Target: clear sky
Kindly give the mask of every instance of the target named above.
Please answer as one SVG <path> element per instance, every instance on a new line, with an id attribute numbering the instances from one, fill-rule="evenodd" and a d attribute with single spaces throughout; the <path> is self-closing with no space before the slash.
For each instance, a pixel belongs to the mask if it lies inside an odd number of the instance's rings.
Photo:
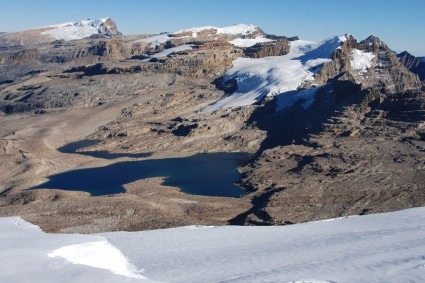
<path id="1" fill-rule="evenodd" d="M 158 33 L 162 31 L 173 31 L 184 28 L 207 25 L 224 26 L 240 23 L 249 23 L 257 25 L 267 33 L 290 36 L 297 35 L 302 39 L 313 40 L 321 40 L 328 37 L 348 33 L 352 34 L 356 39 L 361 40 L 372 34 L 379 37 L 397 52 L 405 50 L 419 56 L 425 56 L 425 0 L 320 0 L 155 0 L 40 0 L 0 0 L 0 31 L 10 32 L 59 23 L 89 18 L 111 17 L 117 24 L 120 31 L 125 34 Z"/>

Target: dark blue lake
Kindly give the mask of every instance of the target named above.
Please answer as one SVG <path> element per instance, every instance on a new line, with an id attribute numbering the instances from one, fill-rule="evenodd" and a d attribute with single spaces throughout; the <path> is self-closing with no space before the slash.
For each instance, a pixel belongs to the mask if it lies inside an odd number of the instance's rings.
<path id="1" fill-rule="evenodd" d="M 81 169 L 70 171 L 55 175 L 49 176 L 49 181 L 32 189 L 58 189 L 74 191 L 84 191 L 89 193 L 94 196 L 113 194 L 125 192 L 123 185 L 132 182 L 145 178 L 156 177 L 166 177 L 163 185 L 178 187 L 184 192 L 190 194 L 212 196 L 239 197 L 243 195 L 244 191 L 233 183 L 240 181 L 240 175 L 237 171 L 237 168 L 245 164 L 251 156 L 249 153 L 206 153 L 183 158 L 173 158 L 152 160 L 132 161 L 121 162 L 102 167 Z M 81 148 L 83 144 L 76 144 L 74 148 Z M 102 156 L 108 156 L 108 152 L 103 152 Z M 94 154 L 96 153 L 91 151 L 90 155 Z M 135 156 L 127 154 L 124 156 Z"/>

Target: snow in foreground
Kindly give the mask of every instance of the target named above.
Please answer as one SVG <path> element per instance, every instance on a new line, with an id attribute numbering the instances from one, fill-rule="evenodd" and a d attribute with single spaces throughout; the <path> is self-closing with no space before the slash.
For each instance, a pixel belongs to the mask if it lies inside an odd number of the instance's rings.
<path id="1" fill-rule="evenodd" d="M 425 282 L 425 207 L 390 213 L 337 219 L 279 227 L 204 227 L 194 226 L 171 229 L 136 232 L 115 232 L 91 235 L 44 234 L 37 226 L 32 225 L 17 217 L 0 218 L 0 282 L 196 282 L 412 282 Z"/>

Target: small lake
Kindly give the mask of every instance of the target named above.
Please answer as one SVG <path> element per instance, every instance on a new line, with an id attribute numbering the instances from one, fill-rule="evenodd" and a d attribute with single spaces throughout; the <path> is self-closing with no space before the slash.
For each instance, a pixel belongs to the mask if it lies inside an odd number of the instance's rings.
<path id="1" fill-rule="evenodd" d="M 245 164 L 252 154 L 240 153 L 205 153 L 183 158 L 171 158 L 120 162 L 103 167 L 79 169 L 49 176 L 49 181 L 31 189 L 59 189 L 73 191 L 83 191 L 88 192 L 93 196 L 107 195 L 126 192 L 123 185 L 142 179 L 154 177 L 165 177 L 164 185 L 178 187 L 185 193 L 198 195 L 230 197 L 241 197 L 245 192 L 233 183 L 240 181 L 240 175 L 236 169 Z M 71 144 L 61 148 L 61 152 L 64 152 L 64 148 L 71 153 L 85 146 L 93 145 L 99 141 L 86 141 Z M 101 151 L 100 158 L 117 158 L 115 154 Z M 99 157 L 99 152 L 92 151 L 83 153 L 92 156 Z M 134 157 L 138 154 L 120 154 L 120 157 Z"/>

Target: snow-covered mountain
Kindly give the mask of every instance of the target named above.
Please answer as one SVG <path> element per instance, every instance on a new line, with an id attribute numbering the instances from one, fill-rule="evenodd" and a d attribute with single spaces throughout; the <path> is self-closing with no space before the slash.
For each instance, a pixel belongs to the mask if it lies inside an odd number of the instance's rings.
<path id="1" fill-rule="evenodd" d="M 70 22 L 61 24 L 53 25 L 45 27 L 50 29 L 41 33 L 42 34 L 51 36 L 58 40 L 66 40 L 64 41 L 80 39 L 96 35 L 107 37 L 118 35 L 119 33 L 115 24 L 111 18 L 103 18 L 101 19 L 87 19 L 74 22 Z"/>
<path id="2" fill-rule="evenodd" d="M 42 45 L 46 45 L 44 49 L 48 49 L 52 47 L 48 45 L 57 40 L 62 40 L 67 41 L 74 40 L 78 40 L 86 38 L 109 38 L 121 35 L 114 21 L 110 18 L 104 18 L 100 19 L 88 19 L 45 26 L 27 30 L 16 32 L 0 34 L 0 45 L 9 48 L 20 46 L 25 49 L 30 49 L 35 52 Z"/>
<path id="3" fill-rule="evenodd" d="M 238 88 L 235 93 L 205 108 L 204 111 L 209 112 L 221 109 L 238 107 L 253 104 L 259 101 L 265 96 L 271 96 L 282 95 L 279 97 L 277 109 L 280 110 L 290 106 L 298 100 L 303 99 L 306 101 L 303 105 L 305 109 L 312 103 L 316 88 L 314 87 L 308 91 L 292 92 L 298 89 L 311 87 L 314 83 L 314 76 L 324 63 L 332 61 L 332 56 L 335 50 L 340 48 L 341 44 L 347 40 L 350 35 L 341 35 L 319 42 L 300 40 L 290 42 L 290 50 L 288 54 L 281 56 L 274 56 L 257 59 L 249 58 L 239 58 L 233 62 L 233 68 L 226 72 L 224 80 L 236 79 Z M 354 49 L 351 56 L 351 67 L 360 74 L 365 73 L 371 66 L 374 54 Z"/>
<path id="4" fill-rule="evenodd" d="M 195 27 L 179 30 L 175 32 L 171 33 L 173 34 L 192 33 L 192 37 L 197 37 L 197 34 L 204 31 L 208 30 L 212 30 L 212 32 L 216 34 L 239 35 L 245 35 L 245 36 L 254 34 L 256 32 L 260 30 L 257 26 L 250 24 L 237 24 L 231 26 L 225 27 L 207 26 L 199 27 Z"/>
<path id="5" fill-rule="evenodd" d="M 158 282 L 350 282 L 423 282 L 425 278 L 425 245 L 425 207 L 391 213 L 344 218 L 279 227 L 235 227 L 191 226 L 172 229 L 137 232 L 116 232 L 90 235 L 72 234 L 47 234 L 18 217 L 0 218 L 0 282 Z"/>
<path id="6" fill-rule="evenodd" d="M 236 46 L 244 45 L 245 46 L 251 46 L 258 42 L 273 41 L 264 38 L 264 32 L 259 28 L 250 24 L 239 24 L 231 26 L 225 27 L 208 26 L 188 28 L 169 33 L 163 33 L 159 35 L 142 39 L 139 41 L 151 43 L 151 47 L 154 47 L 164 43 L 172 39 L 184 38 L 191 39 L 216 40 L 223 37 L 227 38 L 230 42 Z"/>

